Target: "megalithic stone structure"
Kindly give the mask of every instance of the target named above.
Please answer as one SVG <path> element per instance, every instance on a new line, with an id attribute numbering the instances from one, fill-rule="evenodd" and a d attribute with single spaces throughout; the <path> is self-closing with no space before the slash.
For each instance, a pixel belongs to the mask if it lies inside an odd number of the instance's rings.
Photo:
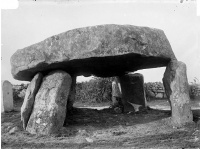
<path id="1" fill-rule="evenodd" d="M 166 66 L 172 60 L 177 60 L 171 48 L 170 44 L 163 31 L 159 29 L 129 25 L 122 25 L 108 24 L 75 29 L 53 36 L 42 41 L 25 48 L 17 50 L 11 57 L 12 74 L 15 79 L 25 81 L 31 81 L 35 74 L 39 72 L 46 74 L 54 70 L 64 70 L 72 76 L 75 75 L 77 76 L 82 75 L 87 76 L 94 75 L 100 77 L 107 77 L 118 76 L 139 70 Z"/>
<path id="2" fill-rule="evenodd" d="M 49 135 L 53 135 L 59 133 L 60 130 L 64 123 L 65 117 L 66 117 L 66 113 L 67 101 L 70 90 L 72 80 L 70 75 L 63 71 L 53 71 L 43 78 L 43 81 L 39 90 L 35 98 L 35 103 L 33 109 L 33 111 L 28 122 L 26 129 L 29 132 L 33 134 Z"/>
<path id="3" fill-rule="evenodd" d="M 69 94 L 67 101 L 67 103 L 66 107 L 67 105 L 66 110 L 66 115 L 64 123 L 65 126 L 66 124 L 68 119 L 67 115 L 72 114 L 73 114 L 73 105 L 75 101 L 76 89 L 76 76 L 71 76 L 72 80 L 72 81 Z"/>
<path id="4" fill-rule="evenodd" d="M 76 87 L 76 76 L 72 76 L 72 80 L 71 87 L 68 99 L 67 108 L 68 113 L 73 107 L 73 105 L 75 101 Z"/>
<path id="5" fill-rule="evenodd" d="M 31 113 L 32 113 L 35 100 L 35 97 L 40 87 L 42 81 L 43 75 L 41 73 L 37 73 L 32 80 L 29 85 L 26 91 L 26 92 L 25 96 L 24 101 L 21 108 L 21 119 L 23 124 L 23 128 L 26 129 L 27 124 L 29 120 Z"/>
<path id="6" fill-rule="evenodd" d="M 127 74 L 119 77 L 122 90 L 122 101 L 124 105 L 124 111 L 126 112 L 130 111 L 134 111 L 135 110 L 132 104 L 140 105 L 141 106 L 146 107 L 146 100 L 144 88 L 144 82 L 143 75 L 138 73 L 134 73 L 136 74 Z"/>
<path id="7" fill-rule="evenodd" d="M 57 126 L 55 127 L 55 121 L 58 117 L 65 119 L 66 113 L 67 100 L 69 99 L 69 103 L 68 108 L 72 107 L 74 95 L 75 95 L 75 85 L 70 85 L 75 83 L 73 76 L 83 75 L 87 77 L 93 75 L 99 77 L 123 76 L 125 74 L 131 73 L 141 69 L 145 69 L 161 67 L 167 67 L 163 80 L 165 85 L 166 92 L 168 92 L 168 97 L 171 102 L 172 112 L 172 118 L 175 123 L 182 124 L 192 121 L 192 115 L 188 104 L 189 98 L 187 90 L 188 86 L 187 81 L 187 75 L 185 71 L 185 65 L 177 60 L 172 50 L 170 43 L 162 30 L 153 28 L 128 25 L 122 25 L 109 24 L 105 25 L 101 25 L 74 29 L 48 38 L 43 41 L 22 49 L 17 50 L 12 56 L 11 59 L 12 74 L 15 79 L 25 81 L 31 81 L 37 73 L 42 73 L 44 77 L 38 93 L 36 94 L 34 106 L 32 113 L 27 126 L 27 130 L 32 133 L 47 134 L 54 133 L 53 128 L 55 128 L 55 132 L 60 128 L 64 120 L 58 120 Z M 136 95 L 138 94 L 129 94 L 128 86 L 134 87 L 131 79 L 126 80 L 126 79 L 121 78 L 122 94 L 126 95 L 124 101 L 132 102 L 126 97 L 130 96 L 133 103 L 131 104 L 141 104 L 145 107 L 145 99 L 137 100 Z M 52 112 L 51 105 L 56 115 L 52 116 Z M 141 82 L 137 84 L 140 85 L 142 89 Z M 124 102 L 126 108 L 127 102 Z M 53 124 L 51 126 L 47 124 Z"/>
<path id="8" fill-rule="evenodd" d="M 1 83 L 1 91 L 2 89 L 1 96 L 1 112 L 8 112 L 13 110 L 14 109 L 13 100 L 13 92 L 12 88 L 13 86 L 9 81 L 5 80 L 4 79 Z"/>
<path id="9" fill-rule="evenodd" d="M 122 100 L 122 94 L 121 87 L 119 79 L 119 77 L 115 77 L 114 81 L 112 83 L 112 105 L 113 107 L 118 106 L 119 106 L 119 104 L 123 101 L 119 101 L 117 100 Z"/>
<path id="10" fill-rule="evenodd" d="M 189 89 L 189 88 L 186 71 L 186 66 L 183 62 L 177 61 L 171 61 L 168 65 L 164 74 L 163 81 L 164 86 L 165 88 L 166 94 L 169 100 L 171 106 L 172 114 L 172 119 L 175 124 L 181 125 L 192 121 L 193 117 L 190 104 Z"/>

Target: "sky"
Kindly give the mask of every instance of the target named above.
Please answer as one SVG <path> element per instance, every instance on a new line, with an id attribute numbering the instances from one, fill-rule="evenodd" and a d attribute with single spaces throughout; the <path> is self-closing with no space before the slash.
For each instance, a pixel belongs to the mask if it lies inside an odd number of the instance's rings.
<path id="1" fill-rule="evenodd" d="M 35 1 L 29 0 L 30 1 L 19 0 L 19 6 L 17 9 L 9 10 L 2 10 L 1 13 L 1 80 L 8 80 L 14 84 L 19 84 L 23 82 L 21 81 L 14 80 L 11 74 L 10 58 L 15 51 L 41 41 L 49 37 L 72 29 L 89 26 L 104 24 L 127 24 L 139 26 L 144 26 L 162 29 L 165 33 L 178 60 L 186 63 L 187 69 L 188 81 L 192 82 L 195 77 L 200 80 L 200 18 L 195 11 L 197 10 L 195 0 L 191 1 L 189 0 L 181 3 L 179 0 L 155 0 L 141 1 L 137 0 L 131 1 L 125 1 L 117 0 L 109 1 L 71 0 L 64 1 L 62 0 L 40 0 Z M 143 73 L 145 82 L 157 82 L 161 81 L 166 67 L 161 68 L 141 70 L 137 72 Z M 78 77 L 78 82 L 90 79 L 88 78 Z"/>

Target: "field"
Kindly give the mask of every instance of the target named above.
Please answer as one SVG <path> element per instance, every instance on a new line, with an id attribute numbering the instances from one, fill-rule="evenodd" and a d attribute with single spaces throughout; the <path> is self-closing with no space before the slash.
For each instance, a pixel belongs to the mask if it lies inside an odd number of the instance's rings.
<path id="1" fill-rule="evenodd" d="M 200 107 L 199 102 L 192 102 L 193 111 L 195 115 L 194 123 L 179 127 L 171 127 L 169 105 L 166 100 L 152 100 L 154 101 L 148 102 L 149 108 L 145 111 L 137 113 L 129 113 L 117 114 L 108 108 L 109 103 L 98 104 L 76 103 L 75 104 L 74 114 L 68 116 L 68 121 L 66 126 L 62 128 L 61 133 L 57 136 L 42 136 L 32 135 L 22 129 L 22 125 L 20 119 L 20 110 L 21 102 L 15 103 L 15 110 L 1 115 L 2 120 L 1 125 L 1 147 L 4 148 L 103 148 L 101 149 L 110 148 L 129 148 L 133 147 L 138 148 L 200 148 L 200 120 L 197 118 L 200 114 Z"/>

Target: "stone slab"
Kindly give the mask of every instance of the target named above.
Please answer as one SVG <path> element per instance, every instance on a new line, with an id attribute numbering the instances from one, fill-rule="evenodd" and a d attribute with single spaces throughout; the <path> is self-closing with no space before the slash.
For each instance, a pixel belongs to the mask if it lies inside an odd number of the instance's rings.
<path id="1" fill-rule="evenodd" d="M 118 76 L 126 73 L 135 71 L 140 69 L 151 68 L 166 66 L 170 60 L 176 59 L 169 42 L 163 31 L 159 29 L 129 25 L 122 25 L 109 24 L 105 25 L 101 25 L 81 28 L 75 29 L 50 37 L 45 40 L 22 49 L 17 50 L 11 57 L 12 74 L 15 79 L 19 80 L 30 81 L 34 77 L 37 72 L 42 72 L 46 74 L 51 71 L 57 69 L 65 70 L 67 72 L 72 75 L 81 75 L 88 76 L 93 75 L 101 77 L 105 77 Z"/>
<path id="2" fill-rule="evenodd" d="M 9 81 L 5 80 L 1 82 L 1 90 L 2 88 L 1 95 L 1 112 L 8 112 L 13 110 L 14 109 L 13 102 L 13 92 L 12 88 L 13 86 Z"/>
<path id="3" fill-rule="evenodd" d="M 136 74 L 129 74 L 122 76 L 119 77 L 120 82 L 122 91 L 122 102 L 124 105 L 124 110 L 125 112 L 129 111 L 133 111 L 133 107 L 130 103 L 146 107 L 146 97 L 144 89 L 144 82 L 143 75 L 138 73 L 134 73 Z"/>
<path id="4" fill-rule="evenodd" d="M 40 87 L 42 81 L 43 75 L 41 73 L 37 73 L 29 84 L 29 85 L 26 91 L 25 97 L 23 103 L 21 107 L 21 119 L 23 124 L 23 128 L 26 129 L 27 124 L 29 120 L 30 116 L 32 112 L 35 100 L 35 97 Z"/>
<path id="5" fill-rule="evenodd" d="M 35 98 L 34 108 L 27 125 L 26 130 L 32 134 L 45 135 L 53 135 L 58 134 L 60 130 L 63 126 L 66 115 L 66 111 L 68 96 L 70 91 L 72 80 L 70 75 L 64 71 L 58 70 L 59 71 L 54 71 L 49 73 L 48 75 L 44 77 L 40 88 Z"/>
<path id="6" fill-rule="evenodd" d="M 192 112 L 191 109 L 189 93 L 189 87 L 186 70 L 186 66 L 183 62 L 177 61 L 171 61 L 168 65 L 165 71 L 163 79 L 163 83 L 165 88 L 166 94 L 169 100 L 171 108 L 172 114 L 172 122 L 173 120 L 174 124 L 181 125 L 186 124 L 184 123 L 192 122 L 193 118 Z"/>

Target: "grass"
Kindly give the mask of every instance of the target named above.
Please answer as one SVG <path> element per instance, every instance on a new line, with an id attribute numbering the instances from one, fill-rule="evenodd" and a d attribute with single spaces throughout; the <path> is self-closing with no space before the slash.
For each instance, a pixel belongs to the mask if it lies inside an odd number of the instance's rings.
<path id="1" fill-rule="evenodd" d="M 2 148 L 129 148 L 133 147 L 140 148 L 196 148 L 200 146 L 200 122 L 199 120 L 192 124 L 188 124 L 181 127 L 172 127 L 170 120 L 170 112 L 168 111 L 152 109 L 137 113 L 133 113 L 127 114 L 128 113 L 117 114 L 110 109 L 99 110 L 86 108 L 75 108 L 73 115 L 68 115 L 68 120 L 66 126 L 63 127 L 59 136 L 39 136 L 30 134 L 22 129 L 22 125 L 20 119 L 20 110 L 21 103 L 16 103 L 14 108 L 19 110 L 2 114 L 1 130 L 2 134 L 1 140 L 2 142 Z M 93 104 L 83 103 L 75 103 L 76 107 L 88 106 L 92 107 L 109 106 L 110 103 L 101 103 Z M 168 102 L 161 100 L 157 101 L 152 101 L 147 103 L 151 106 L 159 105 L 162 106 L 169 106 Z M 8 132 L 14 127 L 18 127 L 17 131 L 11 134 Z M 193 106 L 197 106 L 195 102 Z"/>

